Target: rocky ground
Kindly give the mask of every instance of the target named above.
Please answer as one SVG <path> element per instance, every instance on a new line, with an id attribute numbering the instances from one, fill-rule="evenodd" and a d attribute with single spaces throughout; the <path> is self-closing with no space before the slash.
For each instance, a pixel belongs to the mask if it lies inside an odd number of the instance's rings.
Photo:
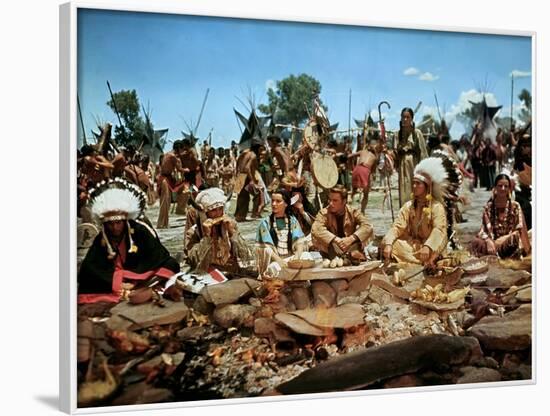
<path id="1" fill-rule="evenodd" d="M 347 273 L 327 271 L 327 279 L 261 283 L 251 279 L 240 279 L 210 288 L 199 295 L 185 294 L 181 302 L 164 301 L 163 308 L 155 304 L 131 305 L 125 303 L 79 308 L 79 402 L 81 406 L 113 405 L 314 392 L 531 379 L 531 275 L 522 262 L 500 264 L 498 259 L 486 258 L 478 273 L 468 274 L 466 268 L 448 268 L 439 276 L 414 275 L 420 268 L 404 267 L 403 275 L 412 277 L 401 285 L 391 279 L 400 267 L 370 269 L 366 266 Z M 479 229 L 482 208 L 489 196 L 488 191 L 476 190 L 464 215 L 467 221 L 457 226 L 457 237 L 465 246 Z M 383 192 L 375 189 L 371 193 L 367 214 L 378 236 L 382 236 L 391 223 L 391 212 L 382 209 Z M 176 258 L 181 258 L 184 217 L 171 214 L 169 229 L 159 231 L 161 240 Z M 411 293 L 426 287 L 437 288 L 441 293 L 466 288 L 456 303 L 425 302 L 419 299 L 411 301 Z M 239 223 L 239 230 L 247 240 L 254 240 L 258 220 Z M 159 209 L 155 205 L 146 212 L 154 225 Z M 398 205 L 394 188 L 394 208 Z M 234 198 L 229 212 L 234 210 Z"/>

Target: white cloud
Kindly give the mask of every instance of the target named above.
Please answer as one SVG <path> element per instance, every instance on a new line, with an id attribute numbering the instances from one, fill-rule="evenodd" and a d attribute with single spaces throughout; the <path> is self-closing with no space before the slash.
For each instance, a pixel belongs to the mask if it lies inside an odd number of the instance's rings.
<path id="1" fill-rule="evenodd" d="M 403 74 L 407 76 L 413 76 L 419 74 L 419 70 L 417 68 L 413 67 L 409 67 L 403 71 Z"/>
<path id="2" fill-rule="evenodd" d="M 435 81 L 440 78 L 439 77 L 438 75 L 434 75 L 429 72 L 424 72 L 424 73 L 420 75 L 418 79 L 423 81 L 427 81 L 432 82 L 430 81 Z"/>
<path id="3" fill-rule="evenodd" d="M 437 112 L 437 107 L 433 106 L 434 107 L 427 105 L 422 105 L 420 111 L 422 114 L 422 116 L 429 115 L 437 117 L 438 111 Z M 415 119 L 417 119 L 417 117 L 415 114 Z"/>
<path id="4" fill-rule="evenodd" d="M 471 107 L 470 101 L 476 103 L 482 101 L 483 97 L 485 96 L 486 101 L 489 106 L 494 106 L 498 105 L 497 100 L 493 93 L 489 93 L 483 94 L 478 91 L 474 89 L 469 90 L 461 92 L 459 99 L 457 103 L 452 105 L 450 111 L 448 111 L 449 116 L 454 118 L 458 114 L 462 112 L 466 109 Z"/>
<path id="5" fill-rule="evenodd" d="M 524 103 L 522 102 L 518 103 L 514 102 L 513 112 L 513 116 L 516 120 L 516 124 L 518 119 L 522 113 L 522 110 L 528 110 Z M 499 113 L 498 115 L 502 117 L 509 117 L 510 115 L 510 111 L 511 109 L 509 105 L 507 106 L 502 108 Z"/>
<path id="6" fill-rule="evenodd" d="M 471 107 L 471 102 L 477 103 L 481 101 L 484 96 L 489 106 L 497 106 L 498 104 L 496 97 L 491 93 L 483 94 L 474 89 L 466 91 L 462 91 L 456 103 L 452 104 L 443 114 L 443 110 L 440 106 L 441 116 L 444 118 L 448 125 L 452 125 L 450 132 L 453 138 L 458 138 L 463 132 L 464 134 L 465 127 L 456 120 L 457 115 L 461 113 L 466 109 Z M 439 115 L 437 107 L 423 104 L 419 111 L 419 115 L 415 117 L 415 121 L 419 124 L 424 115 L 431 115 L 433 119 L 439 122 Z M 508 116 L 510 112 L 509 106 L 507 110 L 503 108 L 498 114 L 501 116 Z M 517 118 L 521 109 L 519 104 L 514 106 L 514 114 Z"/>
<path id="7" fill-rule="evenodd" d="M 276 89 L 276 82 L 272 79 L 268 79 L 265 83 L 265 87 L 266 91 L 270 89 L 270 88 L 274 90 Z"/>
<path id="8" fill-rule="evenodd" d="M 510 76 L 512 76 L 515 78 L 520 78 L 529 77 L 531 76 L 531 72 L 518 70 L 513 70 L 510 74 Z"/>

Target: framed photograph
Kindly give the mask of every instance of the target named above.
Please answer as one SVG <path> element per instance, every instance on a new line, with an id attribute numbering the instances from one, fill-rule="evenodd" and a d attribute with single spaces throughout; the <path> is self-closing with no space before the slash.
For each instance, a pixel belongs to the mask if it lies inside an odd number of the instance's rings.
<path id="1" fill-rule="evenodd" d="M 537 251 L 533 147 L 536 143 L 535 32 L 377 24 L 360 21 L 319 21 L 258 14 L 203 13 L 177 6 L 103 5 L 73 2 L 60 6 L 60 209 L 62 218 L 60 256 L 60 404 L 69 413 L 137 410 L 452 389 L 533 384 L 535 379 L 533 294 L 537 288 L 532 263 Z"/>

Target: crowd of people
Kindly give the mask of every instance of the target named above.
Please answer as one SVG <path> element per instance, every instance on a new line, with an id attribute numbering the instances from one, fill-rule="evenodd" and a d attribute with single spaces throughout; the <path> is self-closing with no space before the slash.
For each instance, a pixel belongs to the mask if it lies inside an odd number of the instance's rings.
<path id="1" fill-rule="evenodd" d="M 399 211 L 377 248 L 379 258 L 389 261 L 416 263 L 433 268 L 448 249 L 453 250 L 454 224 L 461 221 L 461 206 L 467 203 L 466 193 L 484 188 L 492 192 L 480 218 L 480 230 L 471 245 L 473 255 L 522 256 L 530 254 L 531 202 L 531 139 L 528 126 L 520 131 L 499 129 L 495 141 L 486 136 L 478 123 L 471 135 L 452 142 L 446 130 L 428 136 L 415 127 L 413 110 L 405 107 L 401 113 L 400 128 L 386 141 L 384 129 L 369 128 L 357 135 L 355 150 L 349 136 L 340 142 L 330 138 L 322 151 L 333 158 L 338 171 L 338 184 L 327 189 L 319 184 L 311 163 L 315 152 L 305 140 L 294 152 L 291 144 L 274 134 L 262 139 L 254 138 L 248 147 L 240 150 L 235 142 L 228 148 L 214 148 L 206 140 L 198 147 L 190 139 L 176 140 L 169 151 L 156 160 L 133 147 L 83 145 L 78 154 L 78 213 L 83 222 L 97 224 L 100 230 L 81 265 L 78 277 L 79 302 L 118 298 L 125 282 L 160 281 L 178 272 L 181 266 L 160 242 L 157 230 L 169 227 L 170 213 L 185 216 L 183 252 L 185 262 L 195 271 L 206 272 L 215 268 L 230 276 L 253 276 L 262 279 L 269 277 L 270 264 L 276 263 L 283 267 L 288 259 L 299 259 L 307 252 L 317 252 L 326 259 L 342 258 L 348 264 L 358 264 L 370 259 L 367 247 L 373 240 L 373 227 L 366 216 L 369 193 L 376 176 L 391 201 L 391 176 L 397 171 Z M 239 224 L 250 219 L 260 219 L 255 242 L 245 241 L 239 231 Z M 146 209 L 158 203 L 159 208 L 155 226 Z M 354 195 L 362 194 L 359 209 L 354 206 Z M 229 202 L 236 200 L 235 212 L 228 212 Z"/>

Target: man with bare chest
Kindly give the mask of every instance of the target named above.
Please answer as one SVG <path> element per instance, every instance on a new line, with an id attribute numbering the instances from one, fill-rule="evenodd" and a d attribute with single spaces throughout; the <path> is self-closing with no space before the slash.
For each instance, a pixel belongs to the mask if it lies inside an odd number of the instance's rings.
<path id="1" fill-rule="evenodd" d="M 93 222 L 90 212 L 86 205 L 89 190 L 102 181 L 109 179 L 114 165 L 103 156 L 98 154 L 94 147 L 90 145 L 84 145 L 81 149 L 81 155 L 78 182 L 78 213 L 82 218 L 84 222 Z"/>
<path id="2" fill-rule="evenodd" d="M 239 156 L 237 160 L 237 177 L 234 191 L 238 194 L 235 215 L 235 220 L 240 222 L 245 221 L 248 212 L 251 193 L 255 198 L 259 198 L 259 195 L 262 190 L 256 174 L 258 171 L 258 155 L 260 150 L 261 144 L 257 142 L 253 142 L 250 149 L 244 150 Z"/>
<path id="3" fill-rule="evenodd" d="M 134 158 L 136 151 L 135 146 L 130 145 L 126 148 L 121 148 L 119 153 L 117 153 L 111 162 L 114 166 L 112 174 L 113 177 L 124 177 L 126 168 L 130 164 L 131 164 Z"/>
<path id="4" fill-rule="evenodd" d="M 358 157 L 357 164 L 353 170 L 352 175 L 352 187 L 355 193 L 355 189 L 362 189 L 363 196 L 361 202 L 361 213 L 365 214 L 370 188 L 370 175 L 373 167 L 377 160 L 377 155 L 375 154 L 373 145 L 369 145 L 369 147 L 362 150 L 351 154 L 349 158 Z"/>
<path id="5" fill-rule="evenodd" d="M 202 182 L 201 173 L 201 162 L 198 157 L 198 154 L 196 150 L 189 139 L 183 139 L 181 142 L 181 149 L 179 153 L 179 157 L 182 168 L 186 171 L 183 175 L 184 184 L 182 192 L 178 193 L 176 204 L 176 214 L 181 215 L 186 215 L 188 202 L 192 186 L 199 188 Z"/>
<path id="6" fill-rule="evenodd" d="M 82 166 L 80 172 L 83 179 L 86 183 L 84 185 L 89 188 L 104 180 L 109 178 L 113 169 L 113 164 L 107 160 L 104 156 L 98 154 L 94 147 L 89 145 L 87 145 L 82 147 L 81 151 L 82 159 Z"/>
<path id="7" fill-rule="evenodd" d="M 182 191 L 185 183 L 182 181 L 177 181 L 173 176 L 178 172 L 184 174 L 188 172 L 188 169 L 182 167 L 182 164 L 179 156 L 181 149 L 181 141 L 176 140 L 173 145 L 173 150 L 165 154 L 160 165 L 160 173 L 158 179 L 158 185 L 160 201 L 159 215 L 157 223 L 157 228 L 167 228 L 169 220 L 169 211 L 172 200 L 171 198 L 172 192 L 178 193 Z"/>
<path id="8" fill-rule="evenodd" d="M 276 159 L 278 167 L 277 175 L 280 180 L 284 175 L 288 173 L 292 165 L 290 154 L 287 148 L 283 148 L 281 145 L 281 140 L 279 136 L 272 135 L 267 138 L 268 143 L 270 147 L 272 156 Z"/>

